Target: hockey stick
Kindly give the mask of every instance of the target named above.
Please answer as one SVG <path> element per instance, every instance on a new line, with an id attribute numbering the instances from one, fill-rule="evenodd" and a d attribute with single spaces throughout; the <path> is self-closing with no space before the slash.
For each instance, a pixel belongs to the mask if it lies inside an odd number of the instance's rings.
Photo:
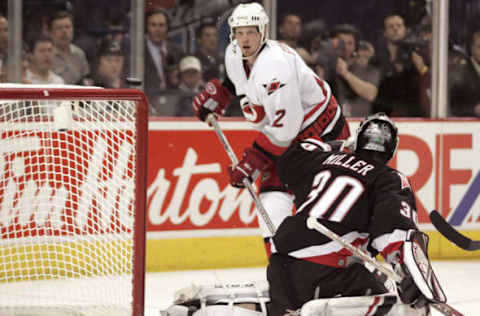
<path id="1" fill-rule="evenodd" d="M 328 237 L 332 240 L 336 241 L 348 250 L 356 257 L 360 259 L 364 262 L 365 267 L 370 271 L 374 271 L 376 269 L 381 272 L 388 277 L 392 279 L 397 283 L 400 283 L 402 279 L 396 272 L 389 268 L 380 264 L 368 254 L 360 248 L 354 246 L 350 243 L 317 221 L 316 217 L 309 216 L 306 223 L 309 229 L 316 230 L 324 235 Z M 431 303 L 430 305 L 438 311 L 444 315 L 449 316 L 464 316 L 462 313 L 456 310 L 448 304 L 444 303 Z"/>
<path id="2" fill-rule="evenodd" d="M 429 214 L 430 219 L 435 228 L 447 239 L 459 247 L 465 250 L 471 251 L 480 250 L 480 241 L 473 240 L 468 238 L 453 228 L 442 216 L 438 211 L 432 210 Z"/>
<path id="3" fill-rule="evenodd" d="M 266 224 L 271 234 L 274 235 L 276 230 L 274 225 L 260 200 L 256 193 L 254 188 L 252 184 L 248 178 L 244 178 L 243 182 L 253 200 L 260 215 Z M 234 166 L 238 164 L 238 160 L 228 140 L 221 129 L 214 115 L 209 113 L 206 120 L 214 129 L 217 135 L 227 154 L 231 160 Z"/>

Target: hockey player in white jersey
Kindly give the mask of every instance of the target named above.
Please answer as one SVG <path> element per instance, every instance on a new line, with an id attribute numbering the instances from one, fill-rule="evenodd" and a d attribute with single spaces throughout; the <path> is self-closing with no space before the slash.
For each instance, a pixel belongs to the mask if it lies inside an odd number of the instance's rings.
<path id="1" fill-rule="evenodd" d="M 267 29 L 269 18 L 261 5 L 257 3 L 238 4 L 229 18 L 231 44 L 226 48 L 225 59 L 227 78 L 222 84 L 215 78 L 207 83 L 206 88 L 194 98 L 193 107 L 197 117 L 204 121 L 210 113 L 220 117 L 235 95 L 240 98 L 240 102 L 244 116 L 259 133 L 251 147 L 245 149 L 239 164 L 228 168 L 231 186 L 243 187 L 243 179 L 252 177 L 258 171 L 263 172 L 260 187 L 260 198 L 274 226 L 278 227 L 285 217 L 292 214 L 293 196 L 288 193 L 277 176 L 275 161 L 292 142 L 309 137 L 318 137 L 325 141 L 348 138 L 350 134 L 349 128 L 341 109 L 334 97 L 328 84 L 317 76 L 294 50 L 285 44 L 268 39 Z M 264 221 L 259 217 L 266 245 L 267 254 L 270 255 L 270 234 Z"/>

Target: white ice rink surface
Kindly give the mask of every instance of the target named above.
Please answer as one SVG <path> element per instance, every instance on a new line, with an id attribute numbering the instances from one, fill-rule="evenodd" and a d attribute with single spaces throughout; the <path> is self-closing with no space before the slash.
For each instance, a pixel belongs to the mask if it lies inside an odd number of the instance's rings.
<path id="1" fill-rule="evenodd" d="M 175 291 L 193 284 L 200 285 L 207 284 L 235 282 L 265 280 L 265 268 L 245 268 L 239 269 L 203 270 L 170 272 L 160 273 L 148 273 L 146 279 L 146 305 L 147 311 L 146 316 L 158 315 L 158 310 L 164 309 L 170 305 L 173 301 L 173 296 Z M 433 261 L 434 269 L 446 293 L 448 299 L 448 303 L 465 315 L 472 316 L 480 315 L 480 261 Z M 442 315 L 434 311 L 432 315 Z"/>

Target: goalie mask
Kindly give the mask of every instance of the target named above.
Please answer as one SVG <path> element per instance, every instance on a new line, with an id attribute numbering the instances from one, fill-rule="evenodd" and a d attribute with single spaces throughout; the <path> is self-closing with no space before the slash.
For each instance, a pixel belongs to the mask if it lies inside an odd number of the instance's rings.
<path id="1" fill-rule="evenodd" d="M 398 143 L 398 129 L 388 116 L 384 113 L 381 112 L 367 117 L 360 125 L 357 131 L 354 148 L 354 152 L 358 152 L 360 150 L 366 150 L 374 152 L 381 153 L 385 163 L 389 161 L 395 154 Z"/>
<path id="2" fill-rule="evenodd" d="M 261 40 L 260 47 L 266 42 L 267 38 L 267 27 L 269 22 L 269 18 L 264 9 L 259 3 L 248 3 L 246 4 L 239 4 L 234 10 L 228 20 L 228 23 L 230 27 L 230 41 L 233 41 L 234 37 L 234 29 L 237 27 L 252 26 L 256 26 L 261 35 Z"/>

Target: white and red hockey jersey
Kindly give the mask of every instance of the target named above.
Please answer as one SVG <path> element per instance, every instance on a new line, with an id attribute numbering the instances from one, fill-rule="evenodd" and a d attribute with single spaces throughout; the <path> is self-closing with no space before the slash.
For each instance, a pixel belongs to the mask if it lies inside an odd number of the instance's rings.
<path id="1" fill-rule="evenodd" d="M 246 119 L 261 133 L 256 143 L 270 153 L 276 156 L 282 154 L 289 144 L 303 132 L 310 131 L 305 137 L 318 136 L 322 138 L 330 134 L 326 140 L 349 137 L 349 131 L 344 118 L 328 84 L 317 76 L 294 50 L 285 44 L 272 40 L 268 40 L 260 51 L 251 70 L 242 58 L 241 50 L 234 39 L 226 49 L 225 60 L 227 75 L 234 85 L 237 95 L 245 95 L 250 102 L 242 105 L 242 110 Z"/>

